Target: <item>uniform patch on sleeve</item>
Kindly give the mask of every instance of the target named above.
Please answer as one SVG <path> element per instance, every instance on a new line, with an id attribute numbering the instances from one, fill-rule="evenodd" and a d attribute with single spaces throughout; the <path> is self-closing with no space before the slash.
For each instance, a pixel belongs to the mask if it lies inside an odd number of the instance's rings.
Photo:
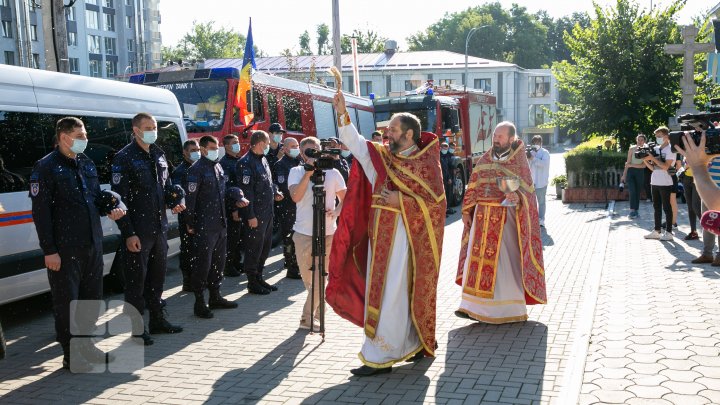
<path id="1" fill-rule="evenodd" d="M 285 176 L 281 175 L 278 175 L 278 183 L 282 183 L 281 184 L 285 182 Z"/>
<path id="2" fill-rule="evenodd" d="M 188 185 L 188 190 L 190 193 L 194 193 L 197 189 L 197 183 L 195 182 L 189 182 Z"/>
<path id="3" fill-rule="evenodd" d="M 39 183 L 31 183 L 30 186 L 30 192 L 33 197 L 35 197 L 39 194 L 39 190 L 40 188 Z"/>
<path id="4" fill-rule="evenodd" d="M 122 177 L 121 173 L 112 173 L 112 183 L 116 185 L 120 184 L 121 178 Z"/>

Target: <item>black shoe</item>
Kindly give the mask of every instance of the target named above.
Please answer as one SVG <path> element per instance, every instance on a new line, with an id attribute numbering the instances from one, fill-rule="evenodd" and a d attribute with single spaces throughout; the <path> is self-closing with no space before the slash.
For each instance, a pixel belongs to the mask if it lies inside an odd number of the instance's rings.
<path id="1" fill-rule="evenodd" d="M 162 312 L 161 314 L 153 315 L 151 314 L 149 325 L 149 332 L 152 334 L 161 334 L 165 333 L 169 334 L 182 332 L 183 330 L 182 326 L 172 324 L 166 319 L 164 314 Z"/>
<path id="2" fill-rule="evenodd" d="M 453 313 L 457 316 L 457 317 L 465 319 L 471 319 L 469 315 L 464 312 L 458 310 Z"/>
<path id="3" fill-rule="evenodd" d="M 287 273 L 286 274 L 286 278 L 293 279 L 302 279 L 301 275 L 299 271 L 300 270 L 292 269 L 288 269 Z"/>
<path id="4" fill-rule="evenodd" d="M 73 356 L 71 360 L 71 354 L 68 352 L 64 354 L 62 364 L 62 368 L 69 370 L 73 373 L 90 373 L 93 369 L 93 365 L 81 356 Z"/>
<path id="5" fill-rule="evenodd" d="M 167 305 L 167 304 L 166 300 L 161 298 L 160 301 L 160 305 L 161 309 L 164 309 Z"/>
<path id="6" fill-rule="evenodd" d="M 238 308 L 238 303 L 230 301 L 218 295 L 217 297 L 211 297 L 208 303 L 209 309 L 227 309 Z"/>
<path id="7" fill-rule="evenodd" d="M 376 368 L 370 367 L 366 365 L 361 366 L 361 367 L 351 370 L 351 374 L 362 377 L 375 375 L 380 374 L 390 373 L 392 369 L 391 367 L 380 368 Z"/>
<path id="8" fill-rule="evenodd" d="M 213 318 L 214 314 L 212 312 L 204 302 L 196 300 L 195 304 L 194 305 L 194 315 L 200 318 L 207 319 Z"/>
<path id="9" fill-rule="evenodd" d="M 133 337 L 137 338 L 141 338 L 143 341 L 143 345 L 145 346 L 149 346 L 154 344 L 154 340 L 147 331 L 145 329 L 141 335 L 133 335 Z"/>
<path id="10" fill-rule="evenodd" d="M 247 288 L 249 293 L 253 294 L 264 295 L 270 294 L 270 290 L 266 288 L 257 280 L 257 276 L 248 276 L 248 284 Z"/>
<path id="11" fill-rule="evenodd" d="M 262 277 L 262 275 L 258 276 L 258 282 L 266 289 L 272 291 L 278 291 L 278 287 L 268 284 Z"/>
<path id="12" fill-rule="evenodd" d="M 410 358 L 405 361 L 410 362 L 416 362 L 422 360 L 425 356 L 424 357 L 424 352 L 425 351 L 421 350 L 420 351 Z"/>
<path id="13" fill-rule="evenodd" d="M 224 277 L 239 277 L 242 273 L 236 268 L 232 265 L 228 264 L 227 263 L 223 273 Z"/>

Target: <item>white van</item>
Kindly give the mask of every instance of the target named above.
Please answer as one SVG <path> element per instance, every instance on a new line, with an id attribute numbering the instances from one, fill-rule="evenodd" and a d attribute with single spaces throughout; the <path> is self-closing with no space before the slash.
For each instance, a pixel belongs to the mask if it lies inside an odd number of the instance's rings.
<path id="1" fill-rule="evenodd" d="M 0 158 L 4 164 L 0 164 L 0 305 L 49 291 L 48 280 L 31 213 L 31 201 L 28 195 L 28 180 L 35 162 L 53 150 L 56 121 L 64 116 L 75 116 L 83 121 L 88 133 L 89 143 L 85 153 L 96 164 L 103 188 L 109 188 L 109 182 L 112 156 L 131 141 L 131 119 L 138 112 L 148 112 L 157 119 L 159 133 L 157 143 L 165 152 L 168 162 L 174 166 L 182 161 L 182 142 L 187 139 L 181 111 L 175 96 L 168 90 L 114 81 L 4 65 L 0 64 Z M 115 252 L 121 241 L 116 223 L 102 217 L 105 275 L 110 271 Z M 170 229 L 168 234 L 169 256 L 179 252 L 177 217 L 169 213 Z"/>

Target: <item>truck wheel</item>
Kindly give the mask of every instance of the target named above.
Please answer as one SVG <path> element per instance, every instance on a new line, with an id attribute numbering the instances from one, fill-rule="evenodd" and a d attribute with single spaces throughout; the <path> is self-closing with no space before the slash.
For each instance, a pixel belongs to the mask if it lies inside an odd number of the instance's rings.
<path id="1" fill-rule="evenodd" d="M 457 166 L 454 171 L 451 196 L 451 201 L 448 202 L 452 208 L 453 207 L 459 205 L 462 203 L 465 191 L 465 178 L 462 166 Z"/>

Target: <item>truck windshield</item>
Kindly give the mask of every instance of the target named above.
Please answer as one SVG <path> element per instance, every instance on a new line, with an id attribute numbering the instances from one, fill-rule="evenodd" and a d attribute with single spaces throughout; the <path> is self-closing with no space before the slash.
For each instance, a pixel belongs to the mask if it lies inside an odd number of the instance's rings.
<path id="1" fill-rule="evenodd" d="M 202 81 L 190 81 L 158 84 L 155 86 L 170 90 L 174 93 L 181 107 L 187 132 L 207 132 L 221 130 L 226 113 L 227 85 L 227 81 L 214 81 L 204 80 Z"/>
<path id="2" fill-rule="evenodd" d="M 385 121 L 389 121 L 393 114 L 399 112 L 408 112 L 417 116 L 420 119 L 422 131 L 434 132 L 437 118 L 435 104 L 419 103 L 405 103 L 407 104 L 376 105 L 375 117 L 377 124 Z"/>

